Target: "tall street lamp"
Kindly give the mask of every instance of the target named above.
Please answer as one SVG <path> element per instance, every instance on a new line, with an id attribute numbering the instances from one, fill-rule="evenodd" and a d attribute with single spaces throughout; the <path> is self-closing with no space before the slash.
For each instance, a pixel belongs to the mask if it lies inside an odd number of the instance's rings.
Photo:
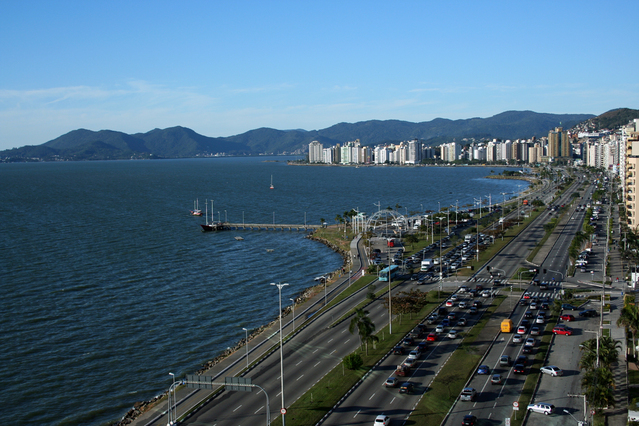
<path id="1" fill-rule="evenodd" d="M 249 356 L 248 337 L 248 329 L 243 327 L 244 332 L 245 330 L 246 335 L 245 339 L 246 355 L 246 359 L 247 371 L 249 368 Z"/>
<path id="2" fill-rule="evenodd" d="M 172 425 L 177 423 L 176 418 L 176 416 L 174 416 L 175 404 L 175 398 L 176 400 L 175 391 L 175 374 L 170 372 L 169 375 L 171 375 L 173 379 L 173 382 L 168 394 L 168 403 L 169 401 L 168 408 L 168 421 L 167 425 Z M 171 405 L 171 390 L 173 390 L 174 394 L 173 399 L 173 405 Z"/>
<path id="3" fill-rule="evenodd" d="M 292 306 L 293 324 L 293 333 L 295 330 L 295 300 L 291 298 L 288 299 L 291 301 L 292 301 Z"/>
<path id="4" fill-rule="evenodd" d="M 285 411 L 284 388 L 284 378 L 283 355 L 283 347 L 282 324 L 282 305 L 281 294 L 282 288 L 289 285 L 288 283 L 270 283 L 270 285 L 277 286 L 279 294 L 279 323 L 280 345 L 280 362 L 281 370 L 280 374 L 281 382 L 281 404 L 282 422 L 282 426 L 285 426 Z"/>

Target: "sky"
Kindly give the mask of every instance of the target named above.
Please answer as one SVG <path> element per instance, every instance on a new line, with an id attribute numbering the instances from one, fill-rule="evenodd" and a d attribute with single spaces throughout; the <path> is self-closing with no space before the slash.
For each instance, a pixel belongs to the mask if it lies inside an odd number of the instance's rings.
<path id="1" fill-rule="evenodd" d="M 492 116 L 508 110 L 530 110 L 543 113 L 584 113 L 597 115 L 618 107 L 639 109 L 639 24 L 639 1 L 375 1 L 213 1 L 128 1 L 110 0 L 72 1 L 0 0 L 0 150 L 41 144 L 79 128 L 135 133 L 176 126 L 187 127 L 208 137 L 229 136 L 260 128 L 320 130 L 338 123 L 391 119 L 422 122 L 436 118 L 461 119 Z"/>

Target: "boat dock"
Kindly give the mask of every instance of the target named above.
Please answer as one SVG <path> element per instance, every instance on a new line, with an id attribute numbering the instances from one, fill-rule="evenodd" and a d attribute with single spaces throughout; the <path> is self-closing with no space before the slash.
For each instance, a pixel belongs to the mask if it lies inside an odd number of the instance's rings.
<path id="1" fill-rule="evenodd" d="M 292 224 L 275 224 L 253 223 L 239 223 L 218 222 L 208 225 L 201 225 L 204 231 L 215 231 L 238 230 L 256 230 L 279 231 L 310 231 L 318 229 L 322 227 L 322 225 Z"/>

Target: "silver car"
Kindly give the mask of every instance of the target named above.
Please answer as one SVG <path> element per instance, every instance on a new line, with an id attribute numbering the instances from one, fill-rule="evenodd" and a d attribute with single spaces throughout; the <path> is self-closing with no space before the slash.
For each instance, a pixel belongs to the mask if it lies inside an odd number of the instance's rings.
<path id="1" fill-rule="evenodd" d="M 552 366 L 545 366 L 540 368 L 540 371 L 545 374 L 548 374 L 554 377 L 563 375 L 564 372 L 559 367 L 551 365 Z"/>
<path id="2" fill-rule="evenodd" d="M 547 415 L 551 414 L 554 410 L 554 405 L 546 403 L 536 403 L 532 404 L 527 405 L 527 411 L 532 412 L 542 413 L 546 415 Z"/>

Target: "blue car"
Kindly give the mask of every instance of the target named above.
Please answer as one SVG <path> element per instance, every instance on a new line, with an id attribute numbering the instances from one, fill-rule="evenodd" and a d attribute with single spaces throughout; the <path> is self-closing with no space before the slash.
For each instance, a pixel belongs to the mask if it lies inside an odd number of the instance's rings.
<path id="1" fill-rule="evenodd" d="M 477 371 L 477 374 L 482 375 L 488 375 L 490 370 L 489 371 L 489 367 L 486 365 L 480 365 Z"/>
<path id="2" fill-rule="evenodd" d="M 446 319 L 443 319 L 441 323 L 444 327 L 448 327 L 450 324 L 450 320 Z"/>

